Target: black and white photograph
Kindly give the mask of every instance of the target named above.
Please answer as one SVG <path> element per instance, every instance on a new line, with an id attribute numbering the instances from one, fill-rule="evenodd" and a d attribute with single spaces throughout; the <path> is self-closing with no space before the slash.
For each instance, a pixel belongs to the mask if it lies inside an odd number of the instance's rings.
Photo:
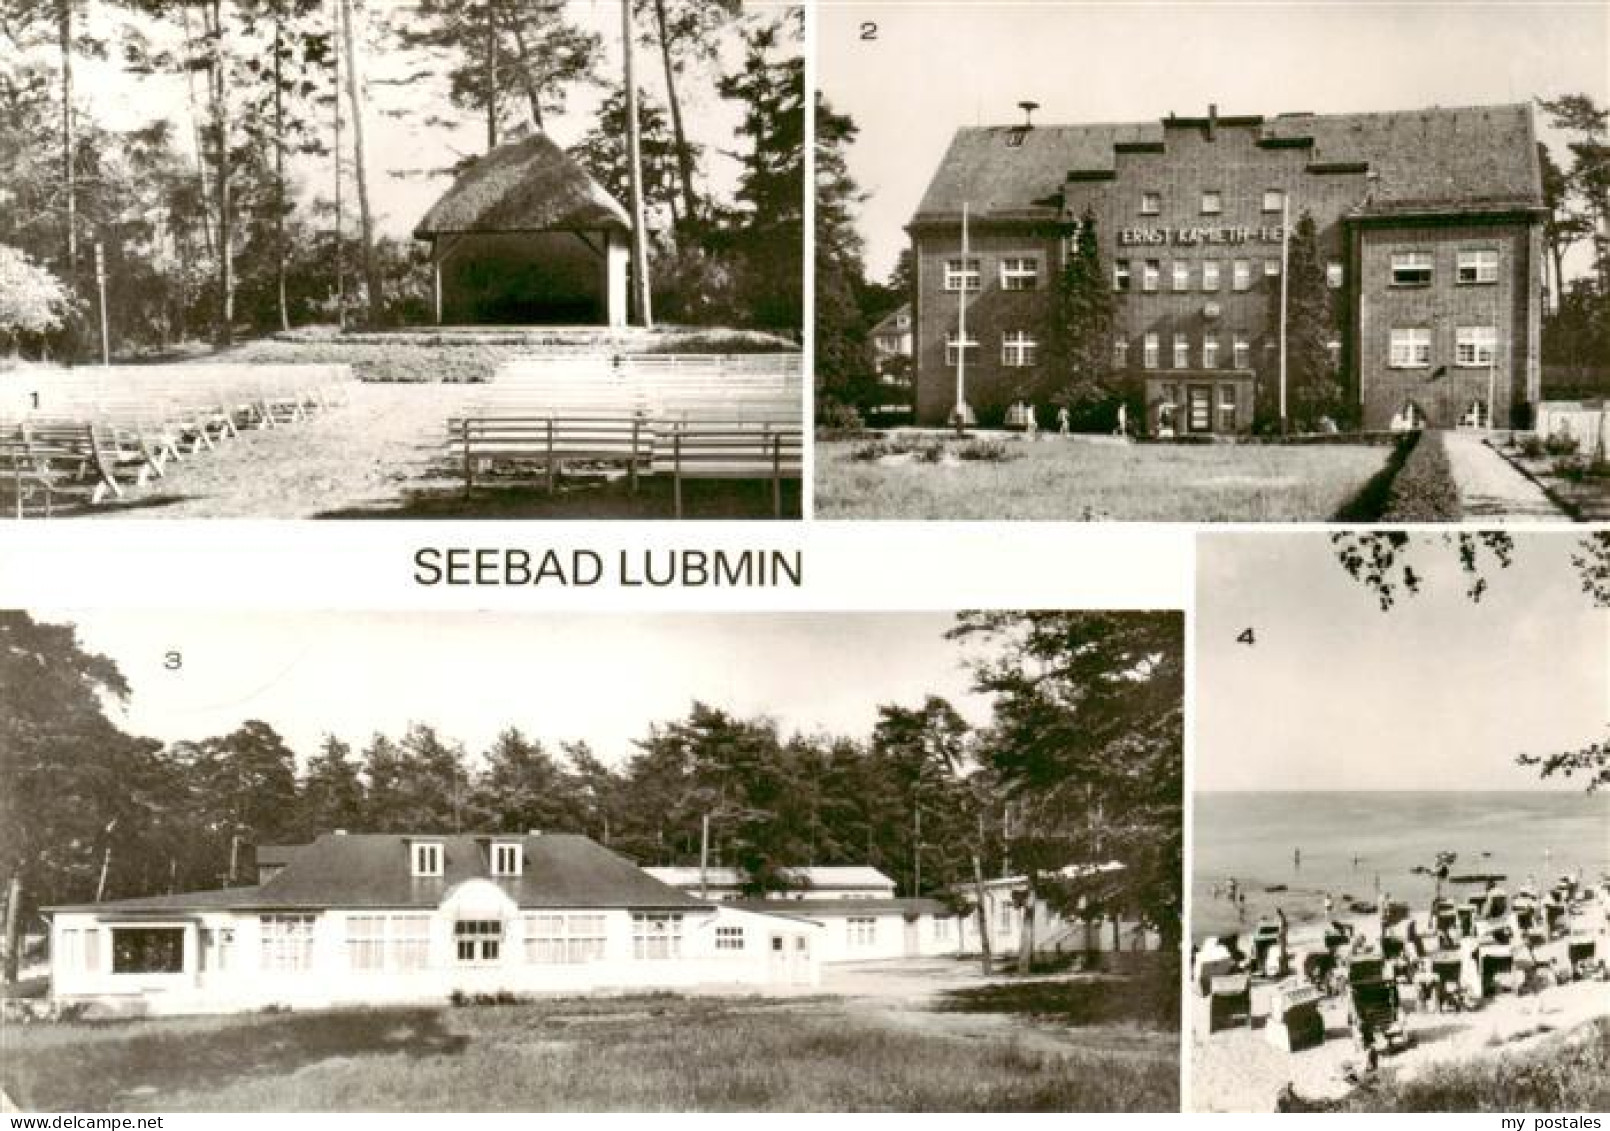
<path id="1" fill-rule="evenodd" d="M 39 610 L 0 613 L 0 860 L 4 860 L 6 946 L 0 1081 L 9 1111 L 581 1111 L 586 1110 L 1173 1111 L 1179 1110 L 1183 837 L 1184 616 L 1177 612 L 1000 612 L 865 614 L 217 614 Z"/>
<path id="2" fill-rule="evenodd" d="M 1592 1113 L 1610 1108 L 1610 747 L 1610 535 L 1374 532 L 1202 535 L 1198 550 L 1190 986 L 1190 1096 L 1197 1111 Z"/>
<path id="3" fill-rule="evenodd" d="M 471 517 L 568 518 L 800 518 L 802 507 L 805 152 L 804 6 L 734 0 L 3 0 L 0 4 L 0 490 L 4 518 L 128 515 L 157 518 Z"/>
<path id="4" fill-rule="evenodd" d="M 817 20 L 816 512 L 825 518 L 1373 522 L 1605 518 L 1610 327 L 1610 17 L 1602 3 L 830 3 Z"/>

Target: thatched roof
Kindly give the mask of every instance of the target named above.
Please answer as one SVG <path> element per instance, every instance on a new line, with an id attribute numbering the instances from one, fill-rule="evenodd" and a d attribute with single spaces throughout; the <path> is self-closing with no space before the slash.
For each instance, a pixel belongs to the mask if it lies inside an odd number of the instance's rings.
<path id="1" fill-rule="evenodd" d="M 616 227 L 630 229 L 627 211 L 571 157 L 545 135 L 537 133 L 515 142 L 506 144 L 475 160 L 426 214 L 413 231 L 416 238 L 428 238 L 436 234 L 470 232 L 484 233 Z"/>

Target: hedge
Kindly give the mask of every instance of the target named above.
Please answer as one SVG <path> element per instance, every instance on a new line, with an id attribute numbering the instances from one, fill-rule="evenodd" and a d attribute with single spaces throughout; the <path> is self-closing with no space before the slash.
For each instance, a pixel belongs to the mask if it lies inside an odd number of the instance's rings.
<path id="1" fill-rule="evenodd" d="M 1457 487 L 1454 481 L 1441 433 L 1436 431 L 1421 431 L 1388 490 L 1380 521 L 1388 523 L 1446 522 L 1458 521 L 1462 516 Z"/>

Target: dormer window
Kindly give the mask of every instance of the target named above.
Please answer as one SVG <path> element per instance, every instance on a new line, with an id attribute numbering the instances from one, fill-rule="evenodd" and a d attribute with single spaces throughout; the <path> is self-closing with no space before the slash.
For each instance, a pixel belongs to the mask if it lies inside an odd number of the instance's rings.
<path id="1" fill-rule="evenodd" d="M 512 877 L 521 875 L 523 859 L 522 846 L 517 842 L 495 842 L 492 846 L 492 875 L 502 877 Z"/>
<path id="2" fill-rule="evenodd" d="M 412 874 L 416 877 L 440 877 L 443 873 L 443 848 L 439 842 L 428 842 L 422 841 L 411 844 Z"/>

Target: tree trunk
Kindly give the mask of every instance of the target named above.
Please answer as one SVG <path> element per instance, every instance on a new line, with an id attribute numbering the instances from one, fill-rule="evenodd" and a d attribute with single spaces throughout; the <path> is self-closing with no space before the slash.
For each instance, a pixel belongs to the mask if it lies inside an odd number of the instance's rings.
<path id="1" fill-rule="evenodd" d="M 693 163 L 691 149 L 685 133 L 675 77 L 675 70 L 668 33 L 665 0 L 655 0 L 656 20 L 675 146 L 677 155 L 679 178 L 683 201 L 683 214 L 690 225 L 697 221 L 698 207 L 693 187 Z"/>
<path id="2" fill-rule="evenodd" d="M 498 143 L 498 45 L 496 15 L 496 0 L 486 0 L 486 78 L 485 83 L 487 152 L 496 148 Z"/>
<path id="3" fill-rule="evenodd" d="M 358 194 L 362 248 L 361 252 L 367 292 L 370 325 L 379 325 L 383 309 L 382 286 L 374 254 L 372 217 L 368 195 L 360 79 L 357 68 L 356 40 L 352 22 L 352 0 L 340 0 L 342 29 L 346 61 L 346 79 L 352 123 L 355 177 Z"/>
<path id="4" fill-rule="evenodd" d="M 23 889 L 21 868 L 12 872 L 7 891 L 4 927 L 4 948 L 3 979 L 5 985 L 14 986 L 18 982 L 20 965 L 21 939 L 21 927 L 20 906 Z"/>
<path id="5" fill-rule="evenodd" d="M 539 131 L 543 130 L 544 124 L 540 98 L 540 90 L 531 79 L 530 55 L 523 33 L 520 13 L 516 14 L 510 22 L 518 55 L 518 63 L 521 82 L 526 96 L 533 125 Z"/>
<path id="6" fill-rule="evenodd" d="M 211 107 L 215 133 L 218 236 L 217 242 L 219 309 L 218 343 L 224 346 L 232 345 L 235 283 L 233 267 L 232 160 L 230 149 L 230 124 L 223 32 L 222 0 L 213 0 L 206 10 L 205 29 L 209 43 L 209 76 Z"/>
<path id="7" fill-rule="evenodd" d="M 186 97 L 196 155 L 200 195 L 204 215 L 202 224 L 203 244 L 208 254 L 215 254 L 215 230 L 214 203 L 207 176 L 206 148 L 195 85 L 195 69 L 187 64 L 190 60 L 187 54 L 185 70 Z M 180 4 L 179 13 L 186 50 L 190 53 L 194 40 L 191 29 L 189 5 Z"/>
<path id="8" fill-rule="evenodd" d="M 1034 932 L 1035 910 L 1035 896 L 1031 888 L 1026 894 L 1023 907 L 1017 970 L 1020 975 L 1031 974 L 1035 943 Z"/>
<path id="9" fill-rule="evenodd" d="M 62 74 L 62 109 L 63 172 L 66 224 L 65 240 L 68 288 L 76 291 L 78 271 L 78 251 L 76 185 L 76 142 L 73 109 L 73 85 L 72 0 L 58 0 L 58 22 L 59 46 Z"/>
<path id="10" fill-rule="evenodd" d="M 335 296 L 338 327 L 344 331 L 346 327 L 346 308 L 344 282 L 345 270 L 343 233 L 344 219 L 343 184 L 341 164 L 341 135 L 342 131 L 341 98 L 342 76 L 340 49 L 331 52 L 334 79 L 333 116 L 334 234 L 334 260 Z M 341 21 L 341 0 L 335 0 L 334 17 L 338 25 Z"/>
<path id="11" fill-rule="evenodd" d="M 642 183 L 640 128 L 637 89 L 634 74 L 634 41 L 632 0 L 621 0 L 625 108 L 627 119 L 631 226 L 631 251 L 632 289 L 639 324 L 645 328 L 653 326 Z"/>
<path id="12" fill-rule="evenodd" d="M 283 12 L 276 6 L 274 19 L 273 64 L 275 135 L 275 244 L 277 300 L 281 330 L 289 332 L 290 326 L 287 297 L 287 262 L 285 221 L 286 207 L 285 150 L 285 124 L 284 120 L 282 59 L 283 41 Z"/>
<path id="13" fill-rule="evenodd" d="M 981 950 L 981 967 L 983 975 L 988 976 L 992 974 L 992 961 L 985 901 L 985 892 L 982 867 L 979 856 L 975 853 L 972 857 L 972 867 L 974 876 L 976 908 L 978 920 Z"/>

